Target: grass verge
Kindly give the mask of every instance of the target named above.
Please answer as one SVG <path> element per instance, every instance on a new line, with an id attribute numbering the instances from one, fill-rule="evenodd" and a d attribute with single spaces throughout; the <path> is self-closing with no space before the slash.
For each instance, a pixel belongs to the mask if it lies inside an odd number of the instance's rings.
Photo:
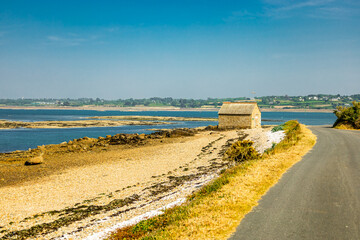
<path id="1" fill-rule="evenodd" d="M 285 124 L 284 129 L 286 133 L 285 139 L 280 143 L 264 154 L 261 158 L 245 161 L 232 168 L 227 170 L 218 178 L 191 196 L 185 204 L 166 211 L 165 214 L 143 221 L 133 226 L 121 229 L 111 235 L 109 239 L 219 239 L 224 239 L 228 238 L 238 225 L 243 218 L 252 208 L 258 204 L 258 200 L 267 192 L 267 190 L 277 182 L 285 171 L 298 161 L 312 148 L 316 141 L 316 138 L 309 129 L 295 121 L 290 121 Z"/>
<path id="2" fill-rule="evenodd" d="M 334 127 L 335 129 L 346 130 L 355 130 L 360 131 L 360 129 L 357 129 L 352 126 L 353 125 L 347 124 L 340 124 Z"/>

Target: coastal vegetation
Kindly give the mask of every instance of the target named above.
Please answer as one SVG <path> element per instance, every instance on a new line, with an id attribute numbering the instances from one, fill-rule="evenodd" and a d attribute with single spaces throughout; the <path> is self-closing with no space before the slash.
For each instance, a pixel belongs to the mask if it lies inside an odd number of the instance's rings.
<path id="1" fill-rule="evenodd" d="M 259 156 L 258 152 L 257 152 L 253 146 L 253 142 L 248 140 L 244 140 L 242 141 L 238 141 L 231 146 L 226 152 L 226 155 L 229 160 L 237 162 L 240 162 L 248 160 L 253 160 L 258 158 Z"/>
<path id="2" fill-rule="evenodd" d="M 346 96 L 346 95 L 315 94 L 304 96 L 269 96 L 255 97 L 252 99 L 246 97 L 228 98 L 187 99 L 177 99 L 169 97 L 163 98 L 156 97 L 145 99 L 123 99 L 109 100 L 97 98 L 61 99 L 27 99 L 23 98 L 19 99 L 0 99 L 0 106 L 5 107 L 82 107 L 86 106 L 103 107 L 172 107 L 184 109 L 189 108 L 201 108 L 205 109 L 210 108 L 217 108 L 221 106 L 224 101 L 245 101 L 254 100 L 258 102 L 259 107 L 263 108 L 280 109 L 326 109 L 330 110 L 334 109 L 338 106 L 350 106 L 352 101 L 360 101 L 360 94 Z"/>
<path id="3" fill-rule="evenodd" d="M 333 127 L 340 129 L 360 129 L 360 102 L 352 101 L 353 106 L 351 107 L 343 107 L 339 106 L 334 112 L 334 113 L 337 117 L 337 119 L 334 124 Z"/>
<path id="4" fill-rule="evenodd" d="M 185 204 L 168 210 L 162 215 L 146 220 L 139 222 L 138 224 L 121 229 L 112 235 L 109 239 L 221 239 L 228 238 L 245 215 L 256 205 L 261 196 L 265 194 L 268 189 L 278 181 L 283 173 L 294 164 L 300 160 L 312 147 L 316 141 L 316 137 L 304 125 L 300 125 L 297 121 L 289 121 L 283 127 L 286 133 L 286 137 L 283 141 L 264 153 L 261 157 L 248 155 L 250 157 L 239 162 L 236 166 L 225 171 L 216 179 L 204 187 L 199 191 L 190 196 Z M 232 161 L 237 161 L 238 151 L 229 150 L 225 160 Z M 242 147 L 242 141 L 233 144 L 230 149 L 237 149 Z M 245 148 L 252 151 L 250 142 L 246 142 Z"/>

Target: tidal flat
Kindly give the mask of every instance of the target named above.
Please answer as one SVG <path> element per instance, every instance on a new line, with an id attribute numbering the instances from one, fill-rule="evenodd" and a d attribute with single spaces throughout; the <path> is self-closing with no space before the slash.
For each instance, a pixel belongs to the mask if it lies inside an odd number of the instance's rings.
<path id="1" fill-rule="evenodd" d="M 92 117 L 88 117 L 88 119 L 106 119 L 125 120 L 130 120 L 149 121 L 216 121 L 219 119 L 215 118 L 210 118 L 190 117 L 178 117 L 160 116 L 96 116 Z"/>
<path id="2" fill-rule="evenodd" d="M 18 121 L 0 120 L 0 129 L 30 128 L 75 128 L 98 127 L 111 127 L 129 125 L 162 125 L 173 124 L 172 121 L 217 121 L 217 118 L 207 118 L 185 117 L 177 117 L 155 116 L 95 116 L 93 117 L 87 117 L 87 120 L 69 121 L 40 121 L 32 122 Z"/>
<path id="3" fill-rule="evenodd" d="M 138 121 L 132 120 L 128 121 L 124 120 L 120 121 L 121 120 L 90 120 L 68 121 L 44 121 L 32 122 L 16 121 L 0 120 L 0 129 L 4 129 L 27 128 L 75 128 L 98 127 L 111 127 L 129 125 L 157 125 L 172 124 L 171 122 L 157 121 Z"/>

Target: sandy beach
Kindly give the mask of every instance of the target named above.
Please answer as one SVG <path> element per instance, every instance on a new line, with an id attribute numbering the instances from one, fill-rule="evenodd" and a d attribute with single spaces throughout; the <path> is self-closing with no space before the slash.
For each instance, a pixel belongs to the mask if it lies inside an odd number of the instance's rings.
<path id="1" fill-rule="evenodd" d="M 221 131 L 200 131 L 193 136 L 185 136 L 154 139 L 148 139 L 142 144 L 128 145 L 111 145 L 82 152 L 49 152 L 44 155 L 44 164 L 32 166 L 24 166 L 25 159 L 0 160 L 0 165 L 2 177 L 0 191 L 0 237 L 6 237 L 12 235 L 22 238 L 48 239 L 58 237 L 78 239 L 90 236 L 115 224 L 132 218 L 184 198 L 192 192 L 215 177 L 223 169 L 233 164 L 223 160 L 223 153 L 231 143 L 237 140 L 246 138 L 266 142 L 266 129 Z M 25 172 L 28 176 L 19 181 L 6 181 L 11 177 Z"/>

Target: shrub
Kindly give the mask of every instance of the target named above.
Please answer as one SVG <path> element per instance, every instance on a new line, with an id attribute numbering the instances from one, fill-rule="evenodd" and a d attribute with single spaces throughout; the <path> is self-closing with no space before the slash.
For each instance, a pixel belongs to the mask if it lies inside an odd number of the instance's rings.
<path id="1" fill-rule="evenodd" d="M 240 162 L 248 160 L 255 159 L 259 158 L 259 154 L 252 145 L 253 145 L 253 141 L 244 140 L 243 141 L 239 141 L 233 144 L 226 152 L 228 159 L 233 161 Z"/>
<path id="2" fill-rule="evenodd" d="M 334 124 L 333 127 L 341 128 L 343 126 L 350 126 L 350 128 L 360 129 L 360 102 L 352 101 L 353 106 L 351 107 L 345 107 L 339 106 L 334 112 L 334 113 L 337 117 L 337 119 Z"/>

